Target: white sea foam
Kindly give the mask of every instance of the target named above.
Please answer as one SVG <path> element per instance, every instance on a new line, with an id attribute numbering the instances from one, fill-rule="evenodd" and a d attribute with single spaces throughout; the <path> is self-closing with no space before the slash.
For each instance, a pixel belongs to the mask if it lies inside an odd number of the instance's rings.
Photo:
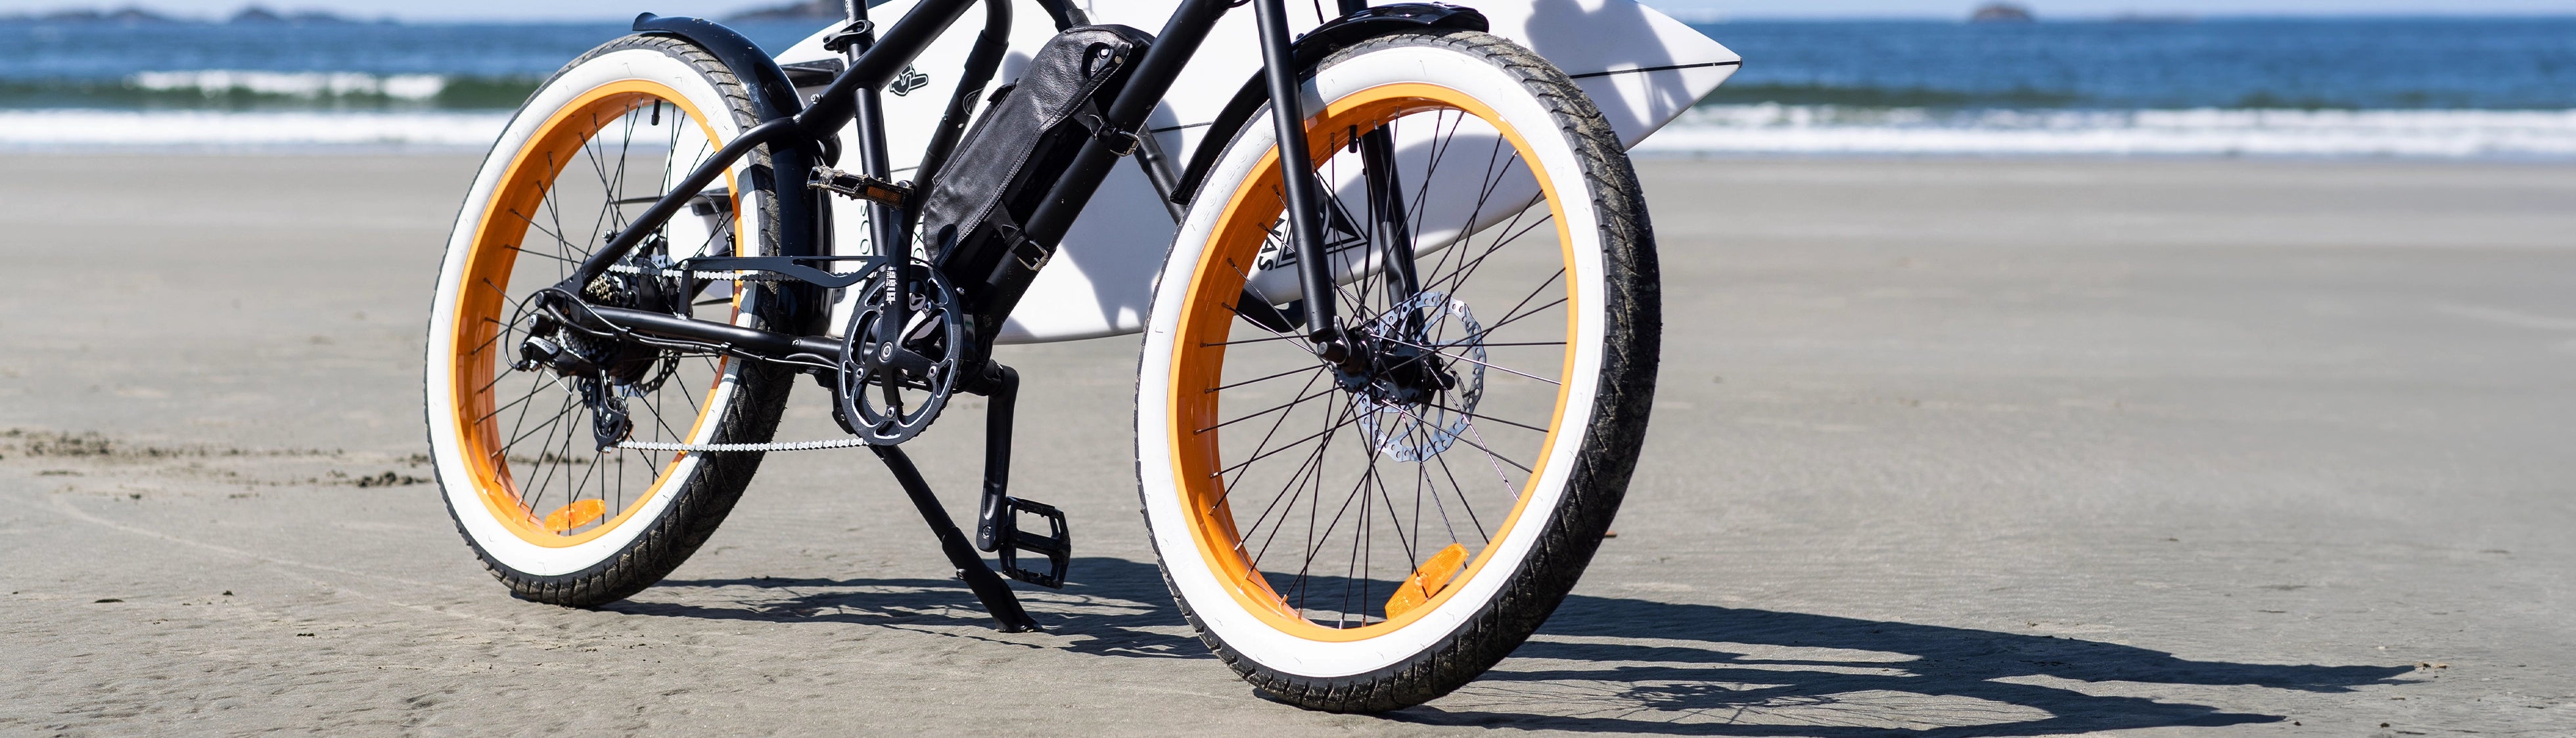
<path id="1" fill-rule="evenodd" d="M 127 80 L 137 88 L 155 91 L 196 91 L 212 97 L 236 91 L 303 98 L 335 97 L 357 95 L 382 96 L 403 100 L 428 100 L 436 97 L 448 85 L 445 77 L 429 74 L 378 75 L 354 72 L 282 72 L 227 70 L 193 70 L 189 71 L 147 71 L 131 75 Z"/>
<path id="2" fill-rule="evenodd" d="M 2004 111 L 1956 112 L 1816 106 L 1748 105 L 1699 107 L 1640 144 L 1639 153 L 1671 155 L 1716 154 L 2198 155 L 2471 158 L 2576 158 L 2576 111 L 2307 111 L 2285 110 Z M 230 148 L 329 145 L 470 148 L 486 147 L 510 117 L 504 112 L 295 112 L 0 110 L 0 147 L 33 148 L 142 146 Z"/>
<path id="3" fill-rule="evenodd" d="M 259 148 L 313 145 L 348 145 L 477 149 L 489 146 L 510 119 L 507 112 L 289 112 L 0 110 L 0 146 L 28 148 L 145 147 Z"/>
<path id="4" fill-rule="evenodd" d="M 1949 112 L 1929 110 L 1767 105 L 1701 106 L 1641 143 L 1640 153 L 1677 154 L 1783 153 L 1802 154 L 2169 155 L 2478 158 L 2576 158 L 2576 111 L 2408 110 L 2335 111 L 2218 109 L 2115 111 L 2002 110 Z"/>

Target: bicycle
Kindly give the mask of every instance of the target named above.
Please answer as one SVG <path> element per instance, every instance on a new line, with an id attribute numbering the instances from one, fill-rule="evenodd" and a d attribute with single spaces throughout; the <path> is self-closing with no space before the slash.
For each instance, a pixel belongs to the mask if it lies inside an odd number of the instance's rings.
<path id="1" fill-rule="evenodd" d="M 479 560 L 521 599 L 594 607 L 644 590 L 684 561 L 723 520 L 769 451 L 867 447 L 896 478 L 965 582 L 1002 631 L 1039 630 L 1004 578 L 1061 588 L 1072 556 L 1064 514 L 1008 492 L 1016 371 L 991 359 L 994 344 L 1144 332 L 1135 420 L 1140 496 L 1168 586 L 1205 643 L 1244 678 L 1278 699 L 1317 710 L 1381 711 L 1422 703 L 1472 680 L 1524 641 L 1566 595 L 1604 535 L 1634 466 L 1652 398 L 1660 324 L 1656 251 L 1626 148 L 1732 72 L 1733 54 L 1662 16 L 1611 0 L 1638 20 L 1570 25 L 1688 60 L 1583 74 L 1614 81 L 1627 140 L 1570 75 L 1494 30 L 1488 15 L 1456 5 L 1346 1 L 1294 38 L 1286 0 L 1250 0 L 1259 55 L 1198 52 L 1240 0 L 1178 0 L 1158 34 L 1101 23 L 1065 0 L 1039 0 L 1052 32 L 1014 35 L 1010 2 L 983 0 L 985 26 L 971 38 L 947 32 L 979 0 L 918 0 L 880 34 L 866 6 L 778 58 L 712 21 L 641 15 L 628 35 L 580 56 L 531 94 L 478 171 L 443 260 L 426 353 L 426 424 L 449 513 Z M 985 482 L 972 537 L 958 528 L 900 446 L 932 425 L 957 393 L 988 397 Z M 781 443 L 773 430 L 800 375 L 825 386 L 847 438 Z M 1129 247 L 1168 217 L 1167 254 L 1158 262 L 1088 257 Z M 919 67 L 933 57 L 961 61 L 946 97 Z M 1010 53 L 1034 43 L 1013 83 L 983 94 Z M 1089 208 L 1146 204 L 1147 217 L 1075 219 Z M 1548 5 L 1503 13 L 1532 34 Z M 1104 277 L 1119 265 L 1153 268 L 1150 281 Z M 887 93 L 915 110 L 897 125 L 889 128 Z M 893 139 L 922 144 L 910 162 L 888 155 Z M 1185 166 L 1164 151 L 1198 136 Z M 1061 252 L 1083 266 L 1078 270 L 1044 270 Z"/>

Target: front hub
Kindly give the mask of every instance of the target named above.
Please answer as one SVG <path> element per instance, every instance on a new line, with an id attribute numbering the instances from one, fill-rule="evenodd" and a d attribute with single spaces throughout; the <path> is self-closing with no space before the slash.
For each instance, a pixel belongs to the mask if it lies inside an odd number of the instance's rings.
<path id="1" fill-rule="evenodd" d="M 1458 379 L 1447 370 L 1443 355 L 1423 344 L 1418 337 L 1408 338 L 1401 334 L 1385 335 L 1376 332 L 1375 326 L 1359 326 L 1343 333 L 1354 354 L 1353 359 L 1334 366 L 1333 370 L 1337 384 L 1363 402 L 1379 406 L 1413 406 L 1435 403 L 1440 392 L 1455 387 Z"/>
<path id="2" fill-rule="evenodd" d="M 1424 292 L 1401 302 L 1373 319 L 1345 330 L 1342 339 L 1352 353 L 1346 361 L 1332 364 L 1335 381 L 1351 398 L 1351 410 L 1379 453 L 1402 462 L 1421 461 L 1444 452 L 1467 433 L 1482 393 L 1487 356 L 1482 329 L 1465 303 L 1438 292 Z"/>

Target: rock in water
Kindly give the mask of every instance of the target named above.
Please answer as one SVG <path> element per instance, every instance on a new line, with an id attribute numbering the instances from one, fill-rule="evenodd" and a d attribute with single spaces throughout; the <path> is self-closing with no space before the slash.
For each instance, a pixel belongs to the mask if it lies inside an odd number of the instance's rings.
<path id="1" fill-rule="evenodd" d="M 846 10 L 841 0 L 803 0 L 782 5 L 745 11 L 726 18 L 726 22 L 795 22 L 828 21 L 846 18 Z"/>
<path id="2" fill-rule="evenodd" d="M 2024 22 L 2032 22 L 2035 18 L 2028 8 L 2018 4 L 2006 2 L 1992 2 L 1979 7 L 1970 16 L 1969 21 L 1973 23 Z"/>

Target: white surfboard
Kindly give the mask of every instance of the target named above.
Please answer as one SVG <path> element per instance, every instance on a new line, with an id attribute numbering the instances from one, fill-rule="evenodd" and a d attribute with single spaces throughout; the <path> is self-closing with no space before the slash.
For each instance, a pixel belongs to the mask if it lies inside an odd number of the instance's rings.
<path id="1" fill-rule="evenodd" d="M 1689 108 L 1733 73 L 1741 57 L 1678 21 L 1632 0 L 1512 0 L 1500 3 L 1467 3 L 1485 15 L 1493 32 L 1527 46 L 1571 75 L 1603 112 L 1626 146 L 1633 146 Z M 1142 329 L 1155 276 L 1175 230 L 1171 218 L 1138 167 L 1121 163 L 1103 185 L 996 338 L 999 343 L 1036 343 L 1130 334 Z M 1176 168 L 1184 165 L 1220 109 L 1261 67 L 1251 12 L 1225 15 L 1148 122 Z M 895 179 L 905 179 L 926 147 L 980 26 L 981 12 L 971 10 L 916 60 L 912 89 L 883 95 L 888 149 Z M 1029 55 L 1055 33 L 1045 15 L 1026 5 L 1015 7 L 1010 48 L 992 87 L 1017 78 Z M 1117 23 L 1157 32 L 1177 4 L 1174 0 L 1093 0 L 1082 4 L 1094 23 Z M 835 220 L 835 251 L 847 254 L 872 253 L 862 208 L 843 208 Z M 776 56 L 782 64 L 839 58 L 822 47 L 821 31 Z M 1323 23 L 1315 4 L 1287 3 L 1293 34 Z M 918 0 L 894 0 L 871 8 L 871 16 L 888 23 L 913 7 Z M 832 324 L 842 323 L 848 306 L 842 305 Z"/>

